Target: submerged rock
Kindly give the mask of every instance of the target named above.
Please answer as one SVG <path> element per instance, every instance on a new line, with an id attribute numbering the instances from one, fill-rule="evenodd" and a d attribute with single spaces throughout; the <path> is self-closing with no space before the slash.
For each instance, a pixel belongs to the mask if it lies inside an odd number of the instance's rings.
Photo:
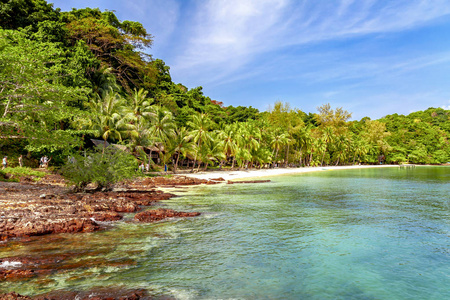
<path id="1" fill-rule="evenodd" d="M 251 183 L 264 183 L 271 182 L 271 180 L 250 180 L 246 181 L 227 181 L 227 184 L 234 184 Z"/>
<path id="2" fill-rule="evenodd" d="M 167 218 L 180 217 L 193 217 L 198 216 L 202 213 L 196 212 L 178 212 L 171 209 L 170 209 L 158 208 L 160 209 L 153 210 L 149 210 L 138 213 L 135 215 L 134 219 L 141 222 L 154 222 L 162 220 Z"/>
<path id="3" fill-rule="evenodd" d="M 35 236 L 57 233 L 91 232 L 103 228 L 96 222 L 115 221 L 123 219 L 122 213 L 130 213 L 140 211 L 142 206 L 148 206 L 153 205 L 159 201 L 169 199 L 176 195 L 153 190 L 114 192 L 105 192 L 70 194 L 62 187 L 47 185 L 9 184 L 0 183 L 0 241 L 16 238 Z M 7 193 L 2 193 L 2 189 Z"/>
<path id="4" fill-rule="evenodd" d="M 216 184 L 225 181 L 223 178 L 211 179 L 213 180 L 200 179 L 187 176 L 183 176 L 177 175 L 179 176 L 165 177 L 157 177 L 147 178 L 140 182 L 136 182 L 134 185 L 138 185 L 150 187 L 165 187 L 186 186 L 192 185 L 209 184 Z"/>
<path id="5" fill-rule="evenodd" d="M 57 219 L 37 217 L 31 218 L 19 218 L 5 218 L 0 220 L 0 240 L 4 240 L 16 237 L 25 237 L 36 236 L 54 233 L 90 232 L 98 230 L 100 228 L 98 224 L 92 220 L 87 218 L 62 218 Z"/>
<path id="6" fill-rule="evenodd" d="M 146 290 L 141 289 L 137 289 L 131 290 L 110 287 L 106 288 L 93 290 L 81 292 L 73 291 L 67 291 L 61 290 L 40 295 L 31 297 L 22 295 L 12 292 L 5 294 L 0 294 L 0 299 L 3 300 L 65 300 L 69 299 L 90 300 L 145 300 L 156 299 L 151 296 L 149 294 Z M 168 297 L 158 297 L 157 299 L 173 299 Z"/>

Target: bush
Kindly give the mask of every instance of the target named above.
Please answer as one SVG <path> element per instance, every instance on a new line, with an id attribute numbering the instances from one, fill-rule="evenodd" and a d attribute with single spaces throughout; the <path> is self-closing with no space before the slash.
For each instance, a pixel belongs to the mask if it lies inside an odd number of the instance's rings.
<path id="1" fill-rule="evenodd" d="M 137 162 L 133 156 L 123 151 L 110 146 L 110 147 L 104 149 L 102 148 L 88 153 L 84 156 L 80 155 L 75 155 L 69 158 L 67 162 L 62 169 L 62 174 L 70 183 L 75 185 L 75 191 L 84 191 L 89 183 L 96 184 L 96 189 L 110 190 L 113 184 L 122 180 L 135 177 L 136 176 Z"/>
<path id="2" fill-rule="evenodd" d="M 5 168 L 5 169 L 0 171 L 0 180 L 3 181 L 12 181 L 17 182 L 20 180 L 17 178 L 26 177 L 31 177 L 36 181 L 45 176 L 46 174 L 45 172 L 37 171 L 30 168 L 24 167 L 16 167 L 14 168 L 10 167 Z M 12 175 L 11 178 L 6 174 Z"/>

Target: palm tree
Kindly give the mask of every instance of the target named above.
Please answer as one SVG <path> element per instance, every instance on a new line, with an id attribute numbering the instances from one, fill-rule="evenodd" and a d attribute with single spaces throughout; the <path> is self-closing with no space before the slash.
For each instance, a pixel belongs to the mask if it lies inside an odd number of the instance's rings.
<path id="1" fill-rule="evenodd" d="M 237 125 L 235 124 L 231 124 L 233 125 L 225 125 L 225 126 L 222 130 L 218 132 L 218 136 L 222 144 L 222 148 L 224 152 L 226 162 L 231 157 L 233 157 L 232 167 L 230 168 L 234 168 L 235 158 L 235 154 L 237 150 L 238 147 L 237 142 L 237 135 L 236 131 L 237 129 Z"/>
<path id="2" fill-rule="evenodd" d="M 327 126 L 323 129 L 322 134 L 322 138 L 323 142 L 322 151 L 323 149 L 322 155 L 321 166 L 323 166 L 323 164 L 324 158 L 328 148 L 328 144 L 329 144 L 332 142 L 334 133 L 333 129 L 331 126 Z"/>
<path id="3" fill-rule="evenodd" d="M 368 153 L 368 144 L 366 140 L 362 139 L 357 137 L 356 141 L 354 141 L 352 149 L 353 149 L 353 155 L 354 153 L 353 160 L 353 164 L 355 164 L 356 157 L 359 157 L 359 163 L 361 163 L 361 158 Z"/>
<path id="4" fill-rule="evenodd" d="M 143 117 L 150 118 L 154 113 L 154 109 L 151 105 L 152 99 L 146 98 L 148 92 L 141 88 L 138 92 L 135 87 L 133 94 L 128 100 L 129 104 L 126 111 L 129 115 L 130 119 L 138 120 Z"/>
<path id="5" fill-rule="evenodd" d="M 101 95 L 108 92 L 120 92 L 120 87 L 117 83 L 115 75 L 112 72 L 113 68 L 104 66 L 98 69 L 93 73 L 91 77 L 91 81 L 93 84 L 92 95 Z"/>
<path id="6" fill-rule="evenodd" d="M 316 142 L 317 148 L 318 153 L 322 153 L 321 166 L 323 166 L 324 158 L 326 153 L 327 147 L 327 143 L 325 137 L 321 136 Z"/>
<path id="7" fill-rule="evenodd" d="M 192 116 L 191 120 L 186 123 L 191 129 L 191 134 L 193 139 L 197 146 L 197 150 L 199 150 L 202 144 L 202 142 L 206 141 L 210 138 L 210 134 L 208 131 L 211 126 L 212 122 L 210 118 L 209 118 L 207 114 L 202 113 L 200 114 L 196 114 Z M 194 162 L 192 167 L 192 171 L 194 170 L 197 158 L 197 153 L 194 157 Z"/>
<path id="8" fill-rule="evenodd" d="M 161 154 L 164 147 L 167 143 L 168 138 L 174 134 L 176 125 L 175 124 L 172 113 L 163 107 L 158 106 L 154 106 L 152 114 L 150 116 L 151 125 L 149 129 L 150 136 L 152 137 L 154 142 L 157 143 L 159 149 Z"/>
<path id="9" fill-rule="evenodd" d="M 181 127 L 181 128 L 176 130 L 175 133 L 170 141 L 170 147 L 169 147 L 176 155 L 176 160 L 174 164 L 173 171 L 174 175 L 177 172 L 180 155 L 182 155 L 185 157 L 188 153 L 192 153 L 194 150 L 194 144 L 191 137 L 190 133 L 185 127 Z"/>
<path id="10" fill-rule="evenodd" d="M 91 101 L 89 105 L 93 114 L 91 118 L 89 119 L 87 127 L 97 132 L 97 135 L 102 137 L 105 142 L 110 138 L 117 139 L 121 142 L 123 137 L 127 135 L 133 128 L 128 119 L 123 115 L 124 100 L 117 92 L 106 92 L 102 97 L 98 96 L 96 100 Z"/>
<path id="11" fill-rule="evenodd" d="M 209 164 L 217 161 L 221 161 L 226 158 L 222 148 L 223 144 L 219 141 L 218 134 L 214 132 L 212 132 L 209 139 L 204 142 L 200 147 L 197 152 L 199 160 L 205 164 L 204 170 L 206 170 Z M 198 167 L 200 169 L 200 163 Z"/>
<path id="12" fill-rule="evenodd" d="M 279 132 L 275 133 L 271 140 L 271 148 L 272 146 L 274 153 L 275 151 L 275 158 L 274 156 L 273 166 L 275 166 L 275 164 L 277 161 L 277 157 L 279 149 L 284 145 L 288 143 L 289 140 L 286 134 L 284 133 Z"/>
<path id="13" fill-rule="evenodd" d="M 240 141 L 242 145 L 243 148 L 250 154 L 249 158 L 246 162 L 246 163 L 250 162 L 250 166 L 254 165 L 253 164 L 253 157 L 255 152 L 260 148 L 261 131 L 256 127 L 254 123 L 246 122 L 244 123 L 240 123 L 240 127 L 238 131 L 241 133 L 241 137 Z"/>
<path id="14" fill-rule="evenodd" d="M 336 167 L 341 161 L 345 161 L 349 146 L 349 141 L 346 135 L 345 134 L 341 134 L 335 139 L 335 143 L 334 144 L 336 148 L 336 152 L 335 156 L 337 160 L 336 163 Z"/>

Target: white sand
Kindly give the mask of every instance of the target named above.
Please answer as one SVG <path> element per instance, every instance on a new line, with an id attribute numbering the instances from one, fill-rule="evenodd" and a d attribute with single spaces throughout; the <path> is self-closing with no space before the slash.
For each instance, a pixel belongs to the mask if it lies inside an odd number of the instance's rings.
<path id="1" fill-rule="evenodd" d="M 218 170 L 214 171 L 200 172 L 192 174 L 183 174 L 183 175 L 196 178 L 203 179 L 211 179 L 222 178 L 226 180 L 236 180 L 262 177 L 282 175 L 302 173 L 309 172 L 313 172 L 335 170 L 355 169 L 368 168 L 394 167 L 398 167 L 398 165 L 357 165 L 353 166 L 338 166 L 316 167 L 288 168 L 284 168 L 249 170 L 232 171 L 224 170 L 220 171 Z"/>

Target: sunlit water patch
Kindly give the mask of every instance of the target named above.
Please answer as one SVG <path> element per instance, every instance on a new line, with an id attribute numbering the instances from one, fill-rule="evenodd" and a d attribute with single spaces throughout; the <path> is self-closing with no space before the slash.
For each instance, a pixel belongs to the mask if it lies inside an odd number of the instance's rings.
<path id="1" fill-rule="evenodd" d="M 105 286 L 120 286 L 149 289 L 153 295 L 171 295 L 179 299 L 450 299 L 450 292 L 448 288 L 450 263 L 449 239 L 450 231 L 449 211 L 450 169 L 443 167 L 421 167 L 414 169 L 368 169 L 325 172 L 273 177 L 271 183 L 204 186 L 196 187 L 178 197 L 165 201 L 166 207 L 182 211 L 199 211 L 203 214 L 197 218 L 175 219 L 152 224 L 139 224 L 131 222 L 119 222 L 107 231 L 85 234 L 67 234 L 32 239 L 27 242 L 11 242 L 0 247 L 0 258 L 25 255 L 41 256 L 69 254 L 52 274 L 14 282 L 0 282 L 0 290 L 32 295 L 56 289 L 83 290 Z"/>

